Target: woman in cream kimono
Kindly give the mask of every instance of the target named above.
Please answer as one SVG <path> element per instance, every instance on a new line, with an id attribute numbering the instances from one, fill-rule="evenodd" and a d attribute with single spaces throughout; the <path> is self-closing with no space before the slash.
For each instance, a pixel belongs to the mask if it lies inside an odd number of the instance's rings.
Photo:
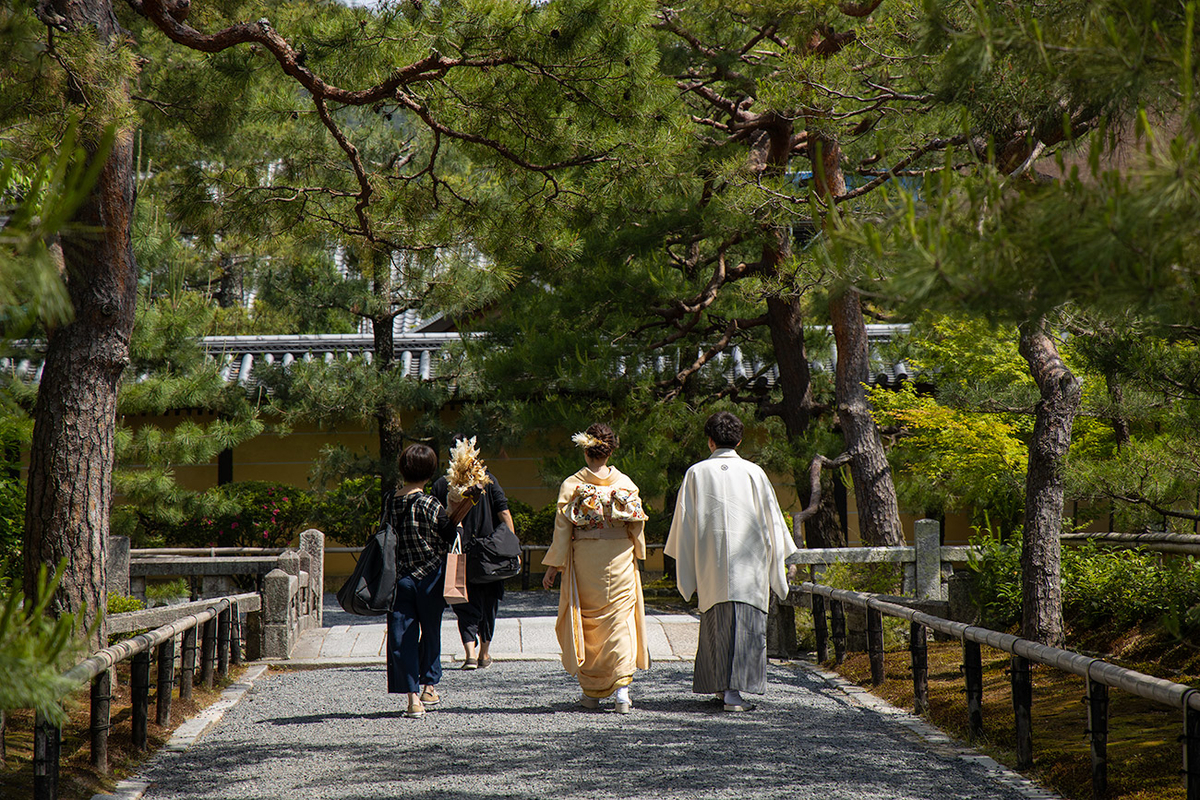
<path id="1" fill-rule="evenodd" d="M 586 708 L 598 708 L 600 699 L 615 694 L 615 711 L 625 714 L 632 708 L 628 688 L 635 670 L 649 668 L 649 652 L 646 644 L 643 593 L 636 559 L 645 559 L 644 523 L 646 519 L 636 485 L 626 476 L 606 463 L 617 445 L 616 436 L 608 425 L 594 424 L 583 433 L 574 435 L 573 441 L 584 449 L 587 466 L 562 482 L 558 499 L 553 542 L 542 561 L 547 569 L 542 585 L 549 590 L 560 571 L 563 575 L 556 628 L 565 669 L 579 681 L 583 694 L 580 703 Z"/>

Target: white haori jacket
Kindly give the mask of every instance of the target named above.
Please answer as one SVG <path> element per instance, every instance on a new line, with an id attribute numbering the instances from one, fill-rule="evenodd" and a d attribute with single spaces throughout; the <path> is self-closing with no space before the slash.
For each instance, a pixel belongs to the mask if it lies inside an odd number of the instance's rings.
<path id="1" fill-rule="evenodd" d="M 687 600 L 696 592 L 701 613 L 721 602 L 734 601 L 748 604 L 766 612 L 771 589 L 782 599 L 788 595 L 786 557 L 797 550 L 768 477 L 758 465 L 743 459 L 731 448 L 717 449 L 707 460 L 694 464 L 686 473 L 678 495 L 671 529 L 664 552 L 677 561 L 676 580 L 680 594 Z"/>

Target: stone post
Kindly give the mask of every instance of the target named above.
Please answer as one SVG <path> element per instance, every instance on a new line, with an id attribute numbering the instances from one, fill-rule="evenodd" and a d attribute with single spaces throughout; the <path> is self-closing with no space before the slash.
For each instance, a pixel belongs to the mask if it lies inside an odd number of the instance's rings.
<path id="1" fill-rule="evenodd" d="M 314 600 L 315 608 L 315 627 L 323 627 L 324 564 L 324 535 L 320 530 L 310 529 L 300 533 L 300 546 L 301 550 L 308 553 L 311 558 L 309 567 L 310 585 L 315 596 Z"/>
<path id="2" fill-rule="evenodd" d="M 942 592 L 941 581 L 941 551 L 940 526 L 936 520 L 922 519 L 915 522 L 916 578 L 916 598 L 922 600 L 945 600 Z"/>
<path id="3" fill-rule="evenodd" d="M 294 550 L 288 550 L 279 555 L 278 560 L 278 568 L 290 575 L 298 577 L 300 572 L 300 554 Z"/>
<path id="4" fill-rule="evenodd" d="M 954 621 L 974 625 L 980 625 L 980 611 L 974 599 L 974 589 L 975 579 L 973 573 L 966 571 L 955 571 L 950 577 L 948 583 L 949 618 Z"/>
<path id="5" fill-rule="evenodd" d="M 264 576 L 262 595 L 262 641 L 261 658 L 289 658 L 292 643 L 290 614 L 291 588 L 293 576 L 277 567 Z"/>
<path id="6" fill-rule="evenodd" d="M 110 596 L 116 595 L 127 596 L 130 591 L 130 538 L 122 536 L 108 536 L 106 551 L 107 562 L 107 591 Z"/>

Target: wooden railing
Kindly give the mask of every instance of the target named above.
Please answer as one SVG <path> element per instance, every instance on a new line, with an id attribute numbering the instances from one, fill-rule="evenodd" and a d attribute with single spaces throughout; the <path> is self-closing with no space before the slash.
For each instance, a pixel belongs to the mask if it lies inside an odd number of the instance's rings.
<path id="1" fill-rule="evenodd" d="M 72 690 L 90 682 L 90 747 L 92 767 L 105 774 L 108 770 L 108 737 L 111 724 L 111 695 L 114 668 L 121 662 L 130 661 L 131 737 L 134 748 L 146 750 L 152 659 L 156 667 L 156 724 L 170 725 L 173 688 L 177 683 L 180 701 L 191 699 L 197 671 L 201 683 L 208 687 L 227 675 L 231 664 L 242 664 L 243 614 L 252 619 L 262 611 L 262 599 L 258 593 L 246 593 L 178 606 L 114 615 L 108 620 L 111 632 L 130 632 L 158 622 L 160 626 L 98 651 L 63 674 Z M 61 730 L 39 714 L 35 722 L 33 767 L 35 800 L 56 800 L 58 793 Z M 180 639 L 180 653 L 176 654 L 176 639 Z"/>
<path id="2" fill-rule="evenodd" d="M 1061 534 L 1060 541 L 1065 545 L 1079 545 L 1089 543 L 1115 548 L 1132 549 L 1140 549 L 1167 554 L 1200 556 L 1200 535 L 1159 532 L 1131 533 L 1102 532 L 1097 533 L 1082 532 Z"/>
<path id="3" fill-rule="evenodd" d="M 867 619 L 867 647 L 873 683 L 880 686 L 884 679 L 883 615 L 910 621 L 910 647 L 915 710 L 919 715 L 928 708 L 927 630 L 931 630 L 962 640 L 968 728 L 972 741 L 982 734 L 983 671 L 980 645 L 986 645 L 1009 654 L 1012 697 L 1016 723 L 1016 748 L 1018 769 L 1032 765 L 1032 685 L 1030 662 L 1042 664 L 1085 678 L 1094 797 L 1107 796 L 1107 755 L 1109 688 L 1115 688 L 1183 712 L 1183 771 L 1188 800 L 1200 800 L 1200 690 L 1126 669 L 1098 659 L 991 630 L 941 618 L 881 599 L 878 595 L 848 591 L 809 582 L 791 586 L 791 593 L 810 596 L 819 662 L 828 661 L 828 642 L 833 641 L 836 662 L 844 657 L 846 638 L 844 604 L 864 609 Z M 829 601 L 830 620 L 826 620 L 825 601 Z"/>

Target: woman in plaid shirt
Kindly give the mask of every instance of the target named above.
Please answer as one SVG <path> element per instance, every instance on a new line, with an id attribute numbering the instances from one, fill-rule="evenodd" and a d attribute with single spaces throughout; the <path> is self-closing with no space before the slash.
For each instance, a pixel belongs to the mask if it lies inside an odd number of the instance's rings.
<path id="1" fill-rule="evenodd" d="M 424 493 L 424 487 L 437 471 L 438 461 L 435 451 L 424 444 L 413 444 L 400 453 L 398 466 L 405 484 L 389 501 L 390 519 L 397 535 L 396 565 L 398 578 L 394 602 L 388 617 L 388 644 L 387 655 L 388 693 L 408 693 L 408 706 L 403 716 L 410 718 L 422 718 L 426 707 L 438 704 L 440 698 L 434 687 L 441 679 L 440 646 L 441 619 L 445 603 L 443 598 L 444 560 L 457 526 L 473 504 L 474 498 L 468 496 L 451 505 L 449 514 L 437 499 Z"/>

